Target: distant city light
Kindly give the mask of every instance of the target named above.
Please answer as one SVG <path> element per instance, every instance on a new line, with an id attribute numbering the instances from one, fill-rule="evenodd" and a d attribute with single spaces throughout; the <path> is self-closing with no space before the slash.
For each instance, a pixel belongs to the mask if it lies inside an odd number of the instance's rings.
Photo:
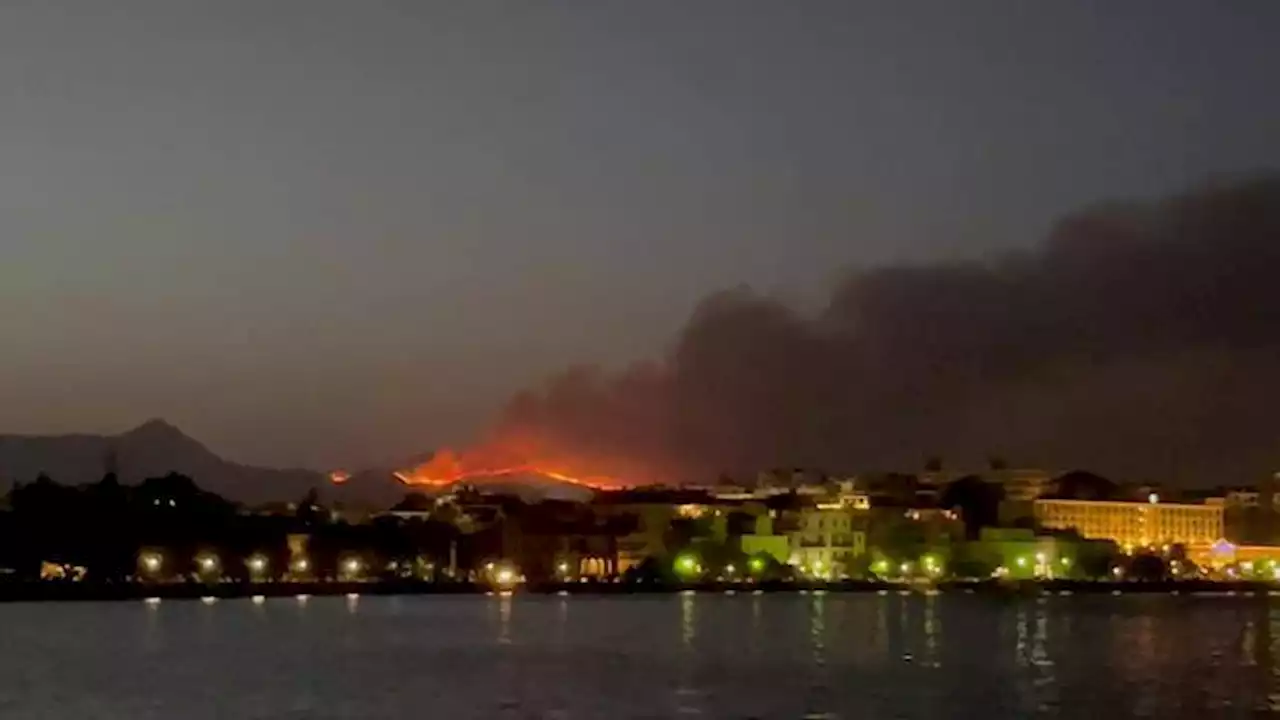
<path id="1" fill-rule="evenodd" d="M 1153 492 L 1148 495 L 1148 502 L 1151 504 L 1157 504 L 1159 501 L 1159 495 Z"/>
<path id="2" fill-rule="evenodd" d="M 267 559 L 261 555 L 253 555 L 247 561 L 247 565 L 251 572 L 256 573 L 262 573 L 267 567 Z"/>

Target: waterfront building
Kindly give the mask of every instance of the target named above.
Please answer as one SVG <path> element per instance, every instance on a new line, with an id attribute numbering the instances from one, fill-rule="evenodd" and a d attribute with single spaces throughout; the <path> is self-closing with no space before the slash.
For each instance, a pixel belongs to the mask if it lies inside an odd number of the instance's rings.
<path id="1" fill-rule="evenodd" d="M 789 563 L 816 575 L 830 575 L 837 576 L 848 573 L 854 560 L 866 552 L 866 532 L 855 526 L 851 511 L 837 502 L 801 509 L 795 513 L 795 527 L 789 534 Z"/>
<path id="2" fill-rule="evenodd" d="M 1150 545 L 1179 544 L 1189 546 L 1208 546 L 1224 537 L 1224 507 L 1221 499 L 1211 499 L 1203 504 L 1165 503 L 1154 493 L 1144 502 L 1055 499 L 1039 499 L 1034 502 L 1034 517 L 1042 527 L 1050 529 L 1073 529 L 1086 538 L 1112 540 L 1123 548 L 1145 547 Z"/>

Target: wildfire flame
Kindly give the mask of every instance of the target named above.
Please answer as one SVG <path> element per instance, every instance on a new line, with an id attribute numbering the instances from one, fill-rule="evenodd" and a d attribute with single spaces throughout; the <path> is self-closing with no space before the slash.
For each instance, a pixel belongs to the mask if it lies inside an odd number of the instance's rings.
<path id="1" fill-rule="evenodd" d="M 456 483 L 478 478 L 511 477 L 537 475 L 596 490 L 610 490 L 631 485 L 618 477 L 598 474 L 584 474 L 571 471 L 572 462 L 532 461 L 502 456 L 512 453 L 493 449 L 470 451 L 462 455 L 446 449 L 435 454 L 431 460 L 410 470 L 396 472 L 394 476 L 406 485 L 442 488 Z"/>
<path id="2" fill-rule="evenodd" d="M 330 474 L 329 478 L 333 485 L 341 485 L 347 482 L 351 478 L 351 474 L 345 471 L 339 470 L 331 473 Z"/>

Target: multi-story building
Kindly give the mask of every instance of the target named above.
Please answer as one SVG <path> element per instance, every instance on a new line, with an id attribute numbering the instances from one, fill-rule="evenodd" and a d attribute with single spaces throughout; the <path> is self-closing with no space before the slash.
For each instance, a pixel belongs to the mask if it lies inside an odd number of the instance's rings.
<path id="1" fill-rule="evenodd" d="M 796 566 L 816 575 L 829 575 L 836 576 L 847 573 L 853 560 L 866 552 L 866 534 L 864 530 L 856 526 L 853 515 L 847 507 L 841 504 L 823 505 L 805 508 L 795 513 L 796 524 L 790 535 L 790 564 Z"/>
<path id="2" fill-rule="evenodd" d="M 1209 545 L 1221 539 L 1224 533 L 1224 507 L 1220 499 L 1211 499 L 1204 504 L 1162 503 L 1155 494 L 1146 502 L 1097 501 L 1089 500 L 1041 499 L 1034 501 L 1034 516 L 1041 526 L 1050 529 L 1074 529 L 1086 538 L 1111 540 L 1124 547 L 1140 547 L 1156 544 L 1181 544 L 1189 546 Z"/>

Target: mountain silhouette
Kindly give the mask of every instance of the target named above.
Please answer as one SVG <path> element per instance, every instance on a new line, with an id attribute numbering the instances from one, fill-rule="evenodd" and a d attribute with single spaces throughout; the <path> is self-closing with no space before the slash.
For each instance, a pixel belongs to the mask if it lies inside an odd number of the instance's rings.
<path id="1" fill-rule="evenodd" d="M 133 429 L 117 435 L 72 434 L 52 436 L 0 435 L 0 485 L 31 481 L 42 473 L 65 485 L 98 481 L 108 471 L 116 473 L 122 482 L 131 483 L 175 472 L 191 477 L 203 488 L 233 500 L 249 503 L 282 500 L 296 500 L 310 488 L 321 486 L 326 480 L 322 473 L 301 469 L 277 469 L 249 466 L 225 460 L 165 420 L 152 419 Z"/>

